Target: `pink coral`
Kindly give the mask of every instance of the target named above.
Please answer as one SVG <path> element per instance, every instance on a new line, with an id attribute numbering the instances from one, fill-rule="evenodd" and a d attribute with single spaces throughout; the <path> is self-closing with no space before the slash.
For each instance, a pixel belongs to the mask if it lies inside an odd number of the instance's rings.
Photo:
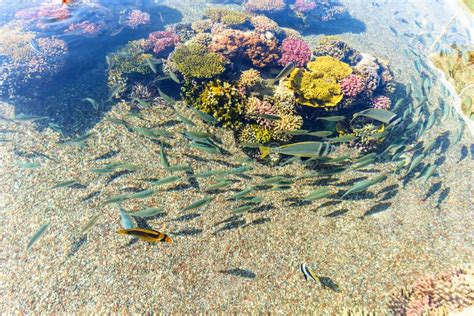
<path id="1" fill-rule="evenodd" d="M 63 6 L 57 7 L 59 6 L 52 4 L 48 4 L 50 5 L 45 5 L 40 8 L 37 14 L 39 18 L 40 17 L 51 18 L 59 20 L 64 20 L 68 19 L 71 15 L 71 14 L 67 6 Z"/>
<path id="2" fill-rule="evenodd" d="M 314 1 L 310 0 L 296 0 L 292 7 L 293 10 L 297 13 L 303 14 L 316 8 L 316 4 Z"/>
<path id="3" fill-rule="evenodd" d="M 291 38 L 285 38 L 282 43 L 280 48 L 282 56 L 278 63 L 281 65 L 285 65 L 291 62 L 295 63 L 297 67 L 304 67 L 309 60 L 310 60 L 312 55 L 312 51 L 310 47 L 303 39 L 297 38 L 289 37 Z"/>
<path id="4" fill-rule="evenodd" d="M 238 30 L 228 29 L 216 30 L 213 30 L 211 43 L 209 46 L 209 50 L 213 52 L 219 53 L 228 58 L 232 58 L 244 52 L 244 44 L 246 40 L 252 34 Z"/>
<path id="5" fill-rule="evenodd" d="M 258 114 L 277 115 L 277 112 L 273 105 L 269 102 L 264 100 L 263 101 L 255 97 L 250 97 L 247 103 L 247 114 L 255 118 L 258 124 L 266 128 L 272 128 L 274 125 L 274 121 L 259 117 L 255 115 Z"/>
<path id="6" fill-rule="evenodd" d="M 103 26 L 97 24 L 87 20 L 80 23 L 74 23 L 69 25 L 69 26 L 66 30 L 66 32 L 77 31 L 83 34 L 91 36 L 95 36 L 98 35 L 103 28 Z"/>
<path id="7" fill-rule="evenodd" d="M 125 24 L 126 25 L 133 29 L 137 28 L 140 25 L 148 24 L 150 21 L 150 15 L 146 12 L 145 12 L 138 10 L 132 10 L 128 15 L 126 19 Z"/>
<path id="8" fill-rule="evenodd" d="M 375 109 L 379 109 L 390 110 L 391 104 L 391 99 L 386 96 L 380 95 L 382 96 L 378 96 L 374 97 L 371 101 L 372 103 L 372 107 Z"/>
<path id="9" fill-rule="evenodd" d="M 341 90 L 345 96 L 352 97 L 354 97 L 358 95 L 364 90 L 365 86 L 365 82 L 363 78 L 357 75 L 353 74 L 352 74 L 347 77 L 341 80 L 340 84 Z"/>
<path id="10" fill-rule="evenodd" d="M 173 32 L 169 31 L 157 31 L 150 34 L 149 35 L 148 40 L 153 48 L 153 52 L 157 54 L 175 46 L 176 44 L 180 42 L 180 37 Z"/>
<path id="11" fill-rule="evenodd" d="M 244 5 L 246 9 L 253 12 L 258 11 L 279 11 L 283 10 L 286 6 L 285 1 L 283 0 L 247 0 Z"/>
<path id="12" fill-rule="evenodd" d="M 277 40 L 274 38 L 270 39 L 266 38 L 263 34 L 259 35 L 255 34 L 255 35 L 247 37 L 245 43 L 245 51 L 244 55 L 251 61 L 254 66 L 262 68 L 273 64 L 277 62 L 279 58 L 279 53 Z"/>
<path id="13" fill-rule="evenodd" d="M 276 32 L 279 28 L 278 24 L 274 21 L 267 17 L 263 15 L 255 15 L 250 17 L 250 22 L 254 27 L 256 32 L 264 33 L 268 31 Z"/>

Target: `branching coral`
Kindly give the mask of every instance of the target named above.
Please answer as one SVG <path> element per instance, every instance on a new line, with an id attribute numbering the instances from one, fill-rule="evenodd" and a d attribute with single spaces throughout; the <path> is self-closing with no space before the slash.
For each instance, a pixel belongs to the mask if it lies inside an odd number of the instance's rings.
<path id="1" fill-rule="evenodd" d="M 247 37 L 244 43 L 245 47 L 245 56 L 250 59 L 253 65 L 260 68 L 266 67 L 275 63 L 276 63 L 279 58 L 278 41 L 274 38 L 269 39 L 264 36 L 258 36 L 256 35 Z"/>
<path id="2" fill-rule="evenodd" d="M 255 30 L 256 31 L 260 33 L 270 32 L 268 31 L 274 32 L 279 31 L 279 27 L 277 23 L 269 18 L 263 15 L 254 15 L 250 17 L 250 22 L 253 26 Z"/>
<path id="3" fill-rule="evenodd" d="M 150 15 L 146 12 L 141 11 L 135 9 L 128 13 L 124 24 L 133 29 L 134 29 L 141 25 L 148 24 L 150 21 Z"/>
<path id="4" fill-rule="evenodd" d="M 213 32 L 211 44 L 209 46 L 209 50 L 213 52 L 219 53 L 229 59 L 242 54 L 245 50 L 245 44 L 249 36 L 251 36 L 251 33 L 247 33 L 239 30 L 225 29 L 218 32 Z"/>
<path id="5" fill-rule="evenodd" d="M 211 78 L 220 74 L 225 70 L 224 66 L 225 62 L 224 58 L 220 55 L 213 52 L 209 52 L 206 46 L 195 43 L 179 46 L 171 56 L 171 61 L 175 63 L 178 70 L 184 76 L 190 78 Z"/>
<path id="6" fill-rule="evenodd" d="M 320 40 L 320 42 L 314 51 L 314 56 L 331 56 L 352 66 L 356 64 L 362 57 L 360 53 L 347 45 L 345 42 L 341 41 L 334 37 L 325 37 Z"/>
<path id="7" fill-rule="evenodd" d="M 372 97 L 371 104 L 372 102 L 372 107 L 376 109 L 390 110 L 391 106 L 391 99 L 386 96 L 380 95 L 382 96 L 377 96 L 373 98 Z"/>
<path id="8" fill-rule="evenodd" d="M 257 143 L 264 144 L 270 142 L 272 139 L 273 134 L 271 130 L 257 124 L 249 124 L 244 127 L 240 132 L 238 138 L 239 138 L 239 142 L 244 143 L 244 142 Z"/>
<path id="9" fill-rule="evenodd" d="M 153 48 L 153 52 L 156 54 L 162 53 L 170 48 L 173 48 L 176 44 L 180 42 L 180 37 L 173 32 L 171 31 L 155 31 L 157 32 L 150 33 L 148 37 L 148 40 Z"/>
<path id="10" fill-rule="evenodd" d="M 280 48 L 282 57 L 278 62 L 281 65 L 285 65 L 292 61 L 298 67 L 304 67 L 309 61 L 311 59 L 312 53 L 311 49 L 307 42 L 299 38 L 285 38 L 282 43 Z"/>
<path id="11" fill-rule="evenodd" d="M 392 312 L 398 315 L 410 315 L 433 314 L 442 310 L 445 311 L 445 314 L 462 311 L 465 307 L 470 307 L 474 305 L 474 270 L 469 265 L 449 272 L 423 278 L 416 282 L 413 286 L 399 290 L 393 293 L 388 304 L 388 309 Z"/>
<path id="12" fill-rule="evenodd" d="M 357 75 L 353 74 L 352 74 L 347 77 L 341 80 L 340 85 L 342 91 L 345 96 L 351 97 L 355 97 L 361 93 L 364 90 L 365 86 L 365 82 L 363 78 Z"/>

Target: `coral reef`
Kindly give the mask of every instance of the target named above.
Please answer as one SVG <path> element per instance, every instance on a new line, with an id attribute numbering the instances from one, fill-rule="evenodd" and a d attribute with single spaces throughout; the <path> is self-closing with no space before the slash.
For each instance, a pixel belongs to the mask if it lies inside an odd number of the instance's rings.
<path id="1" fill-rule="evenodd" d="M 390 312 L 400 315 L 409 315 L 434 314 L 441 311 L 445 314 L 457 312 L 474 305 L 474 271 L 471 266 L 466 266 L 447 272 L 432 276 L 425 277 L 420 279 L 412 286 L 400 289 L 393 293 L 387 306 Z"/>
<path id="2" fill-rule="evenodd" d="M 299 38 L 290 37 L 283 40 L 280 48 L 282 57 L 278 62 L 281 65 L 285 65 L 292 61 L 296 66 L 300 67 L 304 67 L 311 59 L 312 53 L 310 46 L 303 40 Z"/>
<path id="3" fill-rule="evenodd" d="M 244 3 L 244 7 L 248 10 L 252 12 L 261 12 L 268 11 L 272 12 L 284 10 L 286 6 L 285 1 L 283 0 L 248 0 Z"/>
<path id="4" fill-rule="evenodd" d="M 82 22 L 70 24 L 68 28 L 64 31 L 67 32 L 73 32 L 82 34 L 88 36 L 98 36 L 104 28 L 103 25 L 86 20 Z"/>
<path id="5" fill-rule="evenodd" d="M 222 73 L 225 69 L 224 65 L 226 60 L 220 55 L 213 52 L 209 52 L 206 46 L 195 43 L 190 44 L 186 44 L 179 47 L 175 50 L 171 56 L 171 61 L 175 63 L 178 70 L 184 77 L 193 78 L 211 78 Z"/>
<path id="6" fill-rule="evenodd" d="M 176 44 L 180 42 L 180 37 L 171 31 L 157 31 L 149 34 L 148 40 L 152 48 L 153 46 L 153 53 L 158 54 L 165 52 L 169 49 L 174 48 Z"/>
<path id="7" fill-rule="evenodd" d="M 210 8 L 207 10 L 205 15 L 214 23 L 221 23 L 228 26 L 231 26 L 243 24 L 247 22 L 248 16 L 243 12 L 238 11 L 229 9 L 224 7 L 217 7 L 215 8 Z"/>
<path id="8" fill-rule="evenodd" d="M 146 12 L 145 12 L 135 9 L 128 13 L 128 14 L 124 23 L 127 26 L 135 30 L 138 26 L 148 24 L 150 21 L 150 15 Z"/>
<path id="9" fill-rule="evenodd" d="M 307 69 L 299 68 L 294 69 L 287 80 L 287 87 L 294 91 L 297 96 L 297 102 L 301 104 L 316 107 L 334 107 L 343 99 L 343 94 L 337 80 L 341 80 L 351 74 L 352 70 L 348 65 L 330 56 L 322 56 L 307 64 Z"/>
<path id="10" fill-rule="evenodd" d="M 256 31 L 260 33 L 270 32 L 274 32 L 279 31 L 279 27 L 277 23 L 269 18 L 265 16 L 261 15 L 253 15 L 249 17 L 250 23 L 251 23 L 255 30 Z"/>
<path id="11" fill-rule="evenodd" d="M 357 96 L 364 90 L 365 86 L 365 82 L 363 78 L 357 75 L 353 74 L 352 74 L 347 77 L 341 80 L 340 85 L 342 93 L 343 91 L 344 96 L 351 97 L 355 97 Z"/>
<path id="12" fill-rule="evenodd" d="M 294 12 L 299 15 L 302 15 L 316 8 L 316 2 L 311 0 L 295 0 L 294 4 L 291 7 Z"/>
<path id="13" fill-rule="evenodd" d="M 373 98 L 372 97 L 371 103 L 372 101 L 372 107 L 376 109 L 390 110 L 391 106 L 391 101 L 389 97 L 381 95 L 382 96 L 377 96 Z"/>
<path id="14" fill-rule="evenodd" d="M 223 82 L 219 80 L 209 82 L 205 85 L 199 97 L 193 105 L 198 109 L 213 116 L 217 120 L 225 127 L 236 129 L 240 127 L 243 121 L 241 119 L 243 113 L 242 100 L 239 92 L 237 88 L 228 82 Z"/>
<path id="15" fill-rule="evenodd" d="M 359 52 L 355 50 L 350 47 L 345 42 L 341 41 L 334 37 L 323 37 L 320 41 L 317 47 L 315 48 L 314 53 L 315 56 L 329 56 L 333 57 L 350 65 L 353 66 L 359 62 L 362 57 Z"/>

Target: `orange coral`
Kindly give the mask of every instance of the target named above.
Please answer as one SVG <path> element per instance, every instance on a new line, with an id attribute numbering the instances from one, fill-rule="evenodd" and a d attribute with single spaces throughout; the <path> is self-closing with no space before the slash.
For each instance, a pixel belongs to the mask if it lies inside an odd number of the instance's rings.
<path id="1" fill-rule="evenodd" d="M 231 58 L 243 53 L 244 48 L 244 44 L 248 35 L 244 32 L 239 30 L 228 29 L 224 29 L 220 31 L 213 33 L 212 37 L 212 41 L 208 48 L 210 51 L 222 54 L 223 55 L 228 58 Z"/>
<path id="2" fill-rule="evenodd" d="M 247 38 L 245 42 L 246 49 L 245 50 L 245 56 L 248 57 L 254 66 L 262 68 L 272 64 L 276 63 L 279 58 L 278 49 L 278 44 L 276 39 L 268 39 L 263 36 L 256 36 L 256 35 Z"/>

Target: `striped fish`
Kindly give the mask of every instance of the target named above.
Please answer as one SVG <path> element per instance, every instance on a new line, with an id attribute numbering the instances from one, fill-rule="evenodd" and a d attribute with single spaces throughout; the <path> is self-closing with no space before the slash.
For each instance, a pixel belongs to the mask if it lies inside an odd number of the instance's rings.
<path id="1" fill-rule="evenodd" d="M 309 278 L 316 282 L 320 282 L 319 278 L 316 275 L 305 263 L 303 263 L 300 265 L 300 269 L 304 276 L 306 281 L 309 279 L 307 278 Z"/>
<path id="2" fill-rule="evenodd" d="M 171 243 L 174 241 L 169 236 L 165 234 L 152 229 L 136 228 L 133 228 L 129 229 L 121 229 L 117 231 L 118 234 L 127 235 L 135 237 L 148 242 L 164 242 Z"/>

